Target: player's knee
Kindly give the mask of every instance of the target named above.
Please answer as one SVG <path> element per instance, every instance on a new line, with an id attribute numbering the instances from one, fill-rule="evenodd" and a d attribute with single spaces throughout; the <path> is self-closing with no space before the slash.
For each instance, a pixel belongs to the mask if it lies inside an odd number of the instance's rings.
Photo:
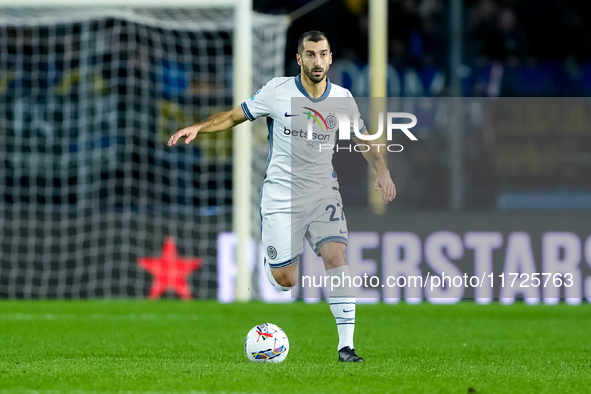
<path id="1" fill-rule="evenodd" d="M 298 280 L 296 274 L 295 276 L 291 270 L 278 270 L 272 272 L 275 280 L 280 286 L 286 288 L 290 288 L 296 285 Z"/>
<path id="2" fill-rule="evenodd" d="M 343 243 L 337 242 L 328 242 L 320 247 L 320 254 L 324 261 L 324 265 L 328 271 L 330 269 L 340 267 L 347 265 L 347 245 Z"/>
<path id="3" fill-rule="evenodd" d="M 339 248 L 334 250 L 326 251 L 322 254 L 325 264 L 326 268 L 329 269 L 335 268 L 347 265 L 346 253 L 344 249 Z"/>

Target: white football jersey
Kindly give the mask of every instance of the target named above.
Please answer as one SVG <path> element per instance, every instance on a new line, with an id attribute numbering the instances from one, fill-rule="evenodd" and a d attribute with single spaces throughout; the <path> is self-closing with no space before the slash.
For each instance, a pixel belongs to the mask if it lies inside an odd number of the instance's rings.
<path id="1" fill-rule="evenodd" d="M 267 116 L 270 148 L 267 168 L 261 191 L 261 208 L 285 208 L 329 195 L 338 189 L 337 177 L 332 165 L 332 157 L 334 150 L 329 148 L 336 145 L 338 122 L 331 109 L 335 102 L 326 98 L 350 98 L 350 100 L 336 100 L 337 109 L 350 115 L 351 119 L 358 118 L 358 131 L 365 134 L 366 128 L 359 115 L 359 111 L 351 94 L 348 90 L 332 83 L 327 79 L 327 86 L 323 95 L 317 99 L 313 99 L 304 88 L 299 75 L 295 77 L 280 77 L 272 79 L 250 99 L 240 104 L 246 116 L 251 122 L 262 116 Z M 313 134 L 308 138 L 308 124 L 311 118 Z M 352 125 L 349 135 L 354 135 Z M 292 98 L 297 98 L 294 103 L 292 108 Z"/>

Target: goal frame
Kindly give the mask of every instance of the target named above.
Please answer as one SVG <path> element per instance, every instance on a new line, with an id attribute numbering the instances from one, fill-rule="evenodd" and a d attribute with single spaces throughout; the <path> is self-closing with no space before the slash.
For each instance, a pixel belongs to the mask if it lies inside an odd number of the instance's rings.
<path id="1" fill-rule="evenodd" d="M 230 8 L 234 9 L 233 68 L 233 103 L 235 107 L 252 95 L 252 80 L 253 76 L 252 59 L 252 0 L 93 0 L 91 7 L 100 8 L 114 7 L 119 8 L 191 8 L 195 9 L 212 8 Z M 233 221 L 232 226 L 238 240 L 235 252 L 235 258 L 237 265 L 236 282 L 236 301 L 248 301 L 251 297 L 251 291 L 252 273 L 248 267 L 247 260 L 248 253 L 247 249 L 249 240 L 251 236 L 251 221 L 252 167 L 252 124 L 247 121 L 236 127 L 233 134 Z M 59 7 L 82 8 L 88 8 L 90 4 L 77 0 L 21 0 L 16 4 L 11 0 L 0 0 L 0 8 L 55 8 Z"/>

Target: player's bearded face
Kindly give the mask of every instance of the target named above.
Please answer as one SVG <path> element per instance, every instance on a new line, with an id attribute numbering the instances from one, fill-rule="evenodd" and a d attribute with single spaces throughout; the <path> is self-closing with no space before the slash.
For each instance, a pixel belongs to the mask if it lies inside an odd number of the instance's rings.
<path id="1" fill-rule="evenodd" d="M 322 40 L 318 42 L 308 41 L 304 41 L 304 49 L 301 55 L 301 63 L 302 71 L 313 83 L 318 83 L 324 80 L 329 69 L 331 61 L 331 55 L 327 40 Z"/>

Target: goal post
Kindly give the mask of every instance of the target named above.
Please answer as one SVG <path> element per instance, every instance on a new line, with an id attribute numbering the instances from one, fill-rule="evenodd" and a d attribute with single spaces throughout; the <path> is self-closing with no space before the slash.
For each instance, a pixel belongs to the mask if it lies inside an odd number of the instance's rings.
<path id="1" fill-rule="evenodd" d="M 252 129 L 250 121 L 246 121 L 236 127 L 233 140 L 234 166 L 233 178 L 234 182 L 233 195 L 233 230 L 237 237 L 237 245 L 235 252 L 237 266 L 236 283 L 236 301 L 247 301 L 251 299 L 252 275 L 247 263 L 248 243 L 252 235 L 251 217 L 252 173 Z M 252 94 L 252 0 L 240 0 L 234 10 L 235 20 L 234 55 L 234 106 L 238 106 L 243 101 Z"/>
<path id="2" fill-rule="evenodd" d="M 375 98 L 387 98 L 388 40 L 388 0 L 370 0 L 368 5 L 369 9 L 369 58 L 370 80 L 370 97 Z M 381 193 L 374 192 L 374 187 L 377 175 L 372 167 L 369 165 L 368 188 L 369 203 L 374 214 L 381 215 L 385 213 L 386 209 L 384 205 L 381 201 Z M 372 100 L 372 113 L 386 112 L 384 100 Z M 376 140 L 380 144 L 387 144 L 385 133 Z M 387 164 L 387 156 L 384 156 L 384 160 Z M 368 120 L 372 122 L 373 118 Z M 374 118 L 376 122 L 378 118 Z"/>
<path id="3" fill-rule="evenodd" d="M 253 179 L 261 174 L 253 174 L 253 169 L 259 172 L 267 157 L 260 159 L 262 148 L 255 146 L 262 138 L 253 139 L 253 132 L 259 123 L 245 122 L 233 131 L 230 146 L 204 137 L 200 153 L 205 172 L 208 167 L 223 171 L 223 162 L 216 162 L 214 157 L 219 150 L 231 155 L 232 206 L 229 211 L 224 211 L 224 201 L 230 201 L 223 189 L 230 179 L 208 179 L 207 174 L 199 174 L 200 184 L 204 189 L 184 192 L 190 188 L 191 177 L 186 167 L 192 163 L 168 162 L 165 164 L 175 168 L 157 169 L 156 177 L 161 176 L 164 183 L 155 185 L 154 174 L 148 174 L 138 193 L 134 184 L 129 194 L 118 195 L 121 182 L 127 188 L 126 180 L 110 179 L 108 176 L 120 173 L 107 162 L 105 171 L 97 171 L 97 161 L 109 161 L 108 155 L 121 161 L 133 160 L 133 163 L 118 163 L 136 175 L 136 160 L 150 162 L 162 160 L 159 155 L 169 155 L 169 153 L 153 153 L 153 140 L 138 148 L 139 154 L 127 145 L 116 149 L 113 144 L 124 145 L 133 139 L 132 129 L 146 125 L 162 131 L 167 127 L 153 123 L 159 122 L 150 112 L 126 117 L 127 135 L 114 135 L 112 128 L 122 119 L 110 118 L 107 112 L 101 119 L 96 118 L 96 113 L 111 108 L 116 112 L 118 103 L 103 94 L 97 102 L 89 103 L 97 93 L 124 89 L 128 95 L 136 95 L 125 104 L 140 107 L 143 93 L 147 99 L 155 100 L 149 86 L 163 84 L 158 78 L 169 78 L 167 94 L 177 94 L 181 88 L 188 91 L 192 88 L 205 95 L 197 101 L 206 103 L 211 114 L 214 110 L 230 106 L 236 106 L 253 95 L 253 88 L 282 73 L 287 21 L 284 16 L 268 16 L 252 12 L 252 0 L 94 0 L 91 5 L 76 0 L 21 0 L 18 5 L 11 1 L 0 0 L 0 27 L 11 41 L 10 34 L 23 35 L 26 40 L 33 40 L 34 46 L 43 41 L 39 55 L 33 54 L 25 67 L 31 67 L 30 62 L 43 62 L 43 67 L 34 65 L 34 74 L 31 78 L 31 71 L 10 70 L 10 61 L 0 55 L 0 94 L 10 84 L 22 83 L 15 75 L 25 73 L 29 81 L 43 74 L 42 80 L 32 82 L 50 84 L 49 79 L 55 79 L 55 56 L 45 53 L 48 46 L 62 45 L 61 41 L 56 44 L 56 37 L 44 37 L 31 29 L 49 29 L 50 34 L 59 34 L 57 41 L 61 40 L 64 34 L 73 34 L 74 37 L 63 45 L 70 45 L 81 57 L 75 69 L 59 70 L 60 78 L 51 88 L 53 93 L 61 95 L 57 103 L 45 98 L 44 105 L 51 111 L 63 104 L 65 94 L 76 84 L 84 85 L 70 100 L 79 100 L 82 104 L 68 102 L 61 115 L 65 117 L 73 113 L 78 117 L 73 122 L 72 130 L 79 124 L 91 130 L 98 125 L 104 128 L 112 127 L 106 137 L 76 136 L 76 144 L 60 136 L 53 136 L 52 141 L 58 141 L 56 151 L 64 152 L 67 157 L 60 164 L 58 156 L 43 152 L 41 160 L 28 152 L 23 155 L 0 149 L 0 156 L 8 155 L 19 160 L 17 166 L 22 166 L 11 176 L 13 180 L 24 175 L 28 182 L 37 177 L 37 185 L 6 185 L 1 187 L 8 195 L 16 191 L 22 194 L 18 202 L 0 202 L 5 211 L 17 206 L 23 211 L 27 222 L 3 218 L 0 226 L 6 225 L 6 232 L 15 237 L 13 246 L 7 246 L 15 255 L 14 261 L 3 260 L 0 266 L 0 284 L 11 283 L 12 278 L 25 278 L 15 287 L 9 287 L 6 293 L 0 289 L 0 296 L 25 297 L 140 296 L 149 277 L 144 278 L 132 263 L 123 263 L 121 255 L 132 251 L 131 255 L 146 253 L 148 239 L 134 239 L 133 227 L 153 228 L 152 219 L 139 219 L 132 227 L 124 229 L 124 237 L 129 237 L 129 243 L 121 246 L 120 241 L 101 240 L 111 219 L 97 219 L 93 215 L 102 215 L 106 211 L 114 221 L 136 216 L 138 210 L 153 216 L 154 205 L 145 208 L 146 199 L 151 202 L 156 194 L 168 204 L 172 200 L 180 202 L 173 207 L 158 205 L 157 212 L 175 212 L 163 214 L 162 230 L 155 230 L 155 240 L 175 231 L 180 239 L 181 234 L 197 234 L 198 237 L 211 237 L 214 232 L 227 231 L 227 228 L 209 217 L 232 213 L 232 228 L 239 239 L 235 254 L 237 262 L 236 299 L 242 301 L 250 299 L 251 274 L 247 260 L 247 245 L 259 223 L 253 223 L 253 218 L 258 218 L 258 210 L 253 201 L 258 201 Z M 177 58 L 156 67 L 168 67 L 166 76 L 155 77 L 152 69 L 137 77 L 123 76 L 124 66 L 118 65 L 119 76 L 116 75 L 117 67 L 111 70 L 111 81 L 107 81 L 99 73 L 87 73 L 89 62 L 99 62 L 101 56 L 111 56 L 104 51 L 105 42 L 92 42 L 90 46 L 96 53 L 79 52 L 87 51 L 84 40 L 89 40 L 90 28 L 87 22 L 98 18 L 112 18 L 148 26 L 162 36 L 159 49 L 186 45 Z M 183 68 L 183 63 L 198 51 L 200 57 L 215 49 L 220 58 L 205 61 L 200 58 L 194 62 L 198 66 L 213 69 L 220 66 L 227 68 L 228 59 L 220 57 L 224 55 L 227 38 L 206 32 L 216 24 L 231 32 L 233 73 L 210 77 L 224 80 L 224 84 L 216 86 L 206 80 L 180 81 L 179 75 L 190 72 Z M 191 104 L 183 98 L 159 105 L 160 117 L 168 117 L 174 120 L 173 125 L 184 126 L 191 117 L 186 113 Z M 215 201 L 199 208 L 200 218 L 195 223 L 183 223 L 178 230 L 170 230 L 175 217 L 184 220 L 187 212 L 196 207 L 190 208 L 188 201 Z M 196 244 L 179 247 L 186 255 L 198 256 L 215 251 L 215 243 L 203 239 L 192 240 Z M 42 139 L 27 134 L 25 137 L 7 132 L 7 139 L 24 151 L 28 149 L 25 145 L 38 142 L 40 147 L 47 136 Z M 214 14 L 214 21 L 208 21 L 207 18 L 196 21 L 183 10 L 205 10 L 208 12 L 221 9 L 229 12 Z M 105 257 L 101 248 L 106 247 L 108 261 L 104 267 L 77 266 L 76 258 L 83 259 L 87 265 L 88 261 L 98 262 Z M 174 192 L 175 184 L 166 180 L 166 171 L 174 170 L 184 191 Z M 78 153 L 82 143 L 95 148 L 105 147 L 105 157 L 97 151 L 89 151 L 85 159 Z M 260 44 L 254 49 L 260 51 L 253 56 L 253 36 L 272 39 L 268 49 Z M 90 280 L 96 288 L 105 285 L 109 289 L 80 291 L 81 285 L 75 281 L 86 283 Z M 77 235 L 69 238 L 58 234 L 54 227 L 60 225 Z M 216 268 L 201 273 L 199 280 L 210 283 Z M 91 205 L 99 199 L 80 203 L 85 196 L 100 194 L 100 205 Z M 74 9 L 73 15 L 45 12 L 43 10 Z M 270 61 L 261 55 L 261 51 L 274 51 L 278 57 Z M 131 206 L 133 212 L 116 213 L 122 203 Z M 50 122 L 40 118 L 35 127 L 51 128 Z M 58 173 L 66 161 L 73 158 L 68 172 Z M 146 35 L 136 38 L 144 46 L 153 38 Z M 194 46 L 190 42 L 194 36 L 189 31 L 207 31 L 200 33 Z M 35 104 L 26 97 L 25 107 L 34 112 Z M 38 163 L 39 160 L 52 161 L 55 169 Z M 34 236 L 35 241 L 27 240 L 28 234 L 34 234 L 40 225 L 39 236 Z M 232 84 L 231 95 L 225 93 L 224 87 L 229 82 Z M 59 257 L 65 259 L 63 270 L 55 260 Z M 58 292 L 48 290 L 48 287 L 58 282 Z M 23 106 L 14 100 L 0 105 Z M 72 179 L 88 183 L 68 186 Z M 42 170 L 51 174 L 42 179 L 37 176 Z M 37 242 L 44 244 L 27 250 L 26 246 Z M 125 22 L 116 26 L 119 31 L 127 29 Z M 59 201 L 61 205 L 50 206 L 48 200 Z M 208 230 L 196 229 L 202 221 Z M 29 174 L 31 160 L 38 160 Z M 122 49 L 134 43 L 121 42 Z M 22 97 L 24 88 L 20 85 L 12 89 L 19 89 Z M 7 170 L 0 169 L 0 177 L 6 175 Z M 203 42 L 211 40 L 216 49 Z M 139 63 L 145 54 L 137 53 Z M 15 235 L 16 229 L 22 229 L 22 235 Z M 51 266 L 56 272 L 43 272 Z M 78 195 L 67 194 L 75 188 Z M 114 276 L 109 281 L 104 278 L 112 273 Z M 21 18 L 15 10 L 24 10 Z M 153 12 L 136 12 L 153 8 Z M 6 120 L 0 122 L 0 133 Z M 101 236 L 97 239 L 97 231 L 101 228 Z M 174 84 L 194 84 L 180 87 Z M 133 278 L 123 278 L 129 272 Z M 176 23 L 175 15 L 183 20 Z M 37 265 L 42 272 L 34 272 Z M 199 296 L 210 293 L 200 291 Z M 171 10 L 168 14 L 159 10 Z M 82 25 L 82 34 L 77 29 Z M 39 219 L 30 219 L 36 214 Z M 90 215 L 90 220 L 81 216 Z M 133 63 L 134 59 L 123 59 Z M 70 283 L 75 282 L 73 291 Z M 80 160 L 90 160 L 84 164 Z M 12 14 L 3 11 L 12 10 Z"/>

